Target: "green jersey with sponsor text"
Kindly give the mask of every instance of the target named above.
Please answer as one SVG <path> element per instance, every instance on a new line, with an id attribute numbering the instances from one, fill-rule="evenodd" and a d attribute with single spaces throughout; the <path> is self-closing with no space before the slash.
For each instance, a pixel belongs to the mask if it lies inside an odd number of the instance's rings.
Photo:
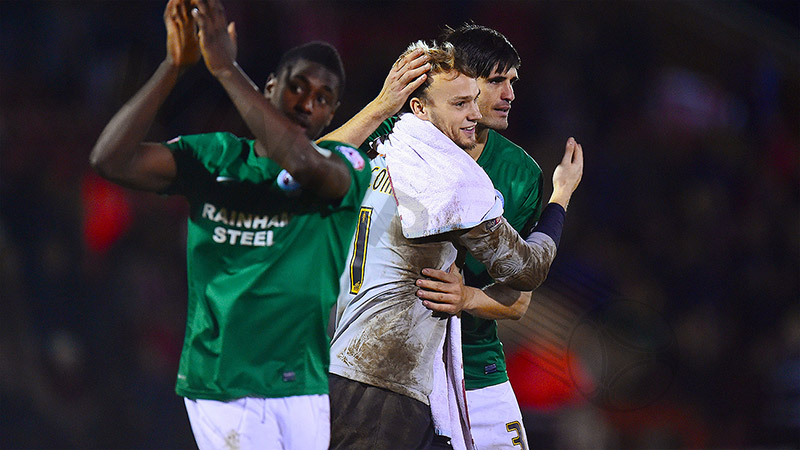
<path id="1" fill-rule="evenodd" d="M 513 227 L 525 238 L 539 216 L 542 197 L 542 172 L 537 163 L 520 147 L 493 130 L 490 129 L 486 144 L 477 162 L 489 176 L 497 190 L 502 194 L 504 201 L 504 216 Z M 502 383 L 508 380 L 502 343 L 497 336 L 497 321 L 483 319 L 472 316 L 465 312 L 462 316 L 462 347 L 466 389 L 473 390 Z M 491 282 L 484 266 L 468 254 L 464 273 L 466 284 L 480 288 Z"/>
<path id="2" fill-rule="evenodd" d="M 327 328 L 331 308 L 338 296 L 338 281 L 347 257 L 346 252 L 355 227 L 359 207 L 371 175 L 366 157 L 354 148 L 335 142 L 321 142 L 319 152 L 344 159 L 351 175 L 351 186 L 341 201 L 329 202 L 304 191 L 285 170 L 271 159 L 255 156 L 253 140 L 238 138 L 228 132 L 177 137 L 165 144 L 173 151 L 178 169 L 176 180 L 165 193 L 181 194 L 190 201 L 187 237 L 188 312 L 184 343 L 177 378 L 176 393 L 189 398 L 224 400 L 246 397 L 280 397 L 328 393 L 329 342 Z"/>

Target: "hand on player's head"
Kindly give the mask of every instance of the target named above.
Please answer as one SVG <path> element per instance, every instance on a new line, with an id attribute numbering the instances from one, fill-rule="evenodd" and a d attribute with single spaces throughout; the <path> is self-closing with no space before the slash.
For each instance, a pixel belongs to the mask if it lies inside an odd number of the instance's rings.
<path id="1" fill-rule="evenodd" d="M 427 72 L 430 68 L 429 59 L 428 55 L 421 49 L 415 49 L 415 50 L 399 58 L 393 65 L 376 100 L 380 105 L 387 117 L 395 114 L 400 110 L 410 94 L 416 90 L 427 78 Z"/>

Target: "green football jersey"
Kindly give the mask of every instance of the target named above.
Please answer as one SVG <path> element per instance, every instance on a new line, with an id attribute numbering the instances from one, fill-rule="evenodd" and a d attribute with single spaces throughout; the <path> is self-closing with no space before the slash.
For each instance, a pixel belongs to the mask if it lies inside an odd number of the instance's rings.
<path id="1" fill-rule="evenodd" d="M 270 398 L 328 393 L 329 340 L 327 330 L 330 311 L 338 295 L 338 280 L 347 259 L 346 251 L 354 231 L 359 207 L 371 175 L 366 157 L 358 150 L 340 143 L 324 142 L 319 145 L 321 154 L 331 152 L 344 160 L 351 172 L 351 186 L 341 201 L 329 202 L 304 191 L 291 175 L 270 159 L 256 156 L 253 142 L 224 132 L 178 137 L 165 144 L 173 151 L 178 167 L 177 179 L 165 193 L 183 194 L 190 202 L 187 236 L 188 315 L 176 386 L 179 395 L 195 399 L 226 400 L 250 396 Z"/>
<path id="2" fill-rule="evenodd" d="M 512 226 L 524 236 L 528 233 L 540 214 L 543 182 L 541 169 L 535 161 L 520 147 L 493 130 L 489 130 L 487 142 L 477 162 L 489 176 L 497 190 L 502 194 L 504 202 L 504 216 Z M 497 337 L 497 321 L 478 318 L 463 312 L 462 317 L 462 347 L 466 389 L 472 390 L 494 385 L 507 381 L 506 365 L 501 341 Z M 467 284 L 476 287 L 483 287 L 491 281 L 483 265 L 467 254 L 464 273 Z"/>

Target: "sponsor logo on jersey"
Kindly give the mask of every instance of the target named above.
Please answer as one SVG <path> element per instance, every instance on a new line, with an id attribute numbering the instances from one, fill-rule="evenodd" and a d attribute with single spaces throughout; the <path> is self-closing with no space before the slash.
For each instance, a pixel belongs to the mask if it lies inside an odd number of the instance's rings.
<path id="1" fill-rule="evenodd" d="M 366 165 L 365 161 L 359 152 L 355 149 L 350 147 L 344 146 L 336 146 L 336 150 L 340 152 L 351 164 L 356 170 L 362 170 Z"/>
<path id="2" fill-rule="evenodd" d="M 277 184 L 280 189 L 289 192 L 297 191 L 301 186 L 292 176 L 285 168 L 279 174 L 277 178 Z"/>
<path id="3" fill-rule="evenodd" d="M 257 247 L 268 247 L 273 245 L 275 238 L 273 228 L 284 228 L 291 219 L 291 214 L 284 212 L 270 216 L 243 212 L 216 206 L 206 202 L 202 207 L 201 218 L 224 225 L 215 227 L 212 231 L 211 239 L 218 244 L 224 244 Z"/>

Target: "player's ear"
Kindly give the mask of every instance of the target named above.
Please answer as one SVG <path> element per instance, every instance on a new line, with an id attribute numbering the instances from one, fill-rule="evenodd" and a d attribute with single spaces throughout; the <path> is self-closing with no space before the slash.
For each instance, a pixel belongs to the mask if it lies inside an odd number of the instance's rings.
<path id="1" fill-rule="evenodd" d="M 271 98 L 276 87 L 278 81 L 274 73 L 270 73 L 264 88 L 264 94 L 266 98 Z"/>
<path id="2" fill-rule="evenodd" d="M 409 100 L 409 106 L 413 114 L 419 118 L 424 120 L 428 120 L 427 108 L 423 100 L 418 97 L 414 97 Z"/>

